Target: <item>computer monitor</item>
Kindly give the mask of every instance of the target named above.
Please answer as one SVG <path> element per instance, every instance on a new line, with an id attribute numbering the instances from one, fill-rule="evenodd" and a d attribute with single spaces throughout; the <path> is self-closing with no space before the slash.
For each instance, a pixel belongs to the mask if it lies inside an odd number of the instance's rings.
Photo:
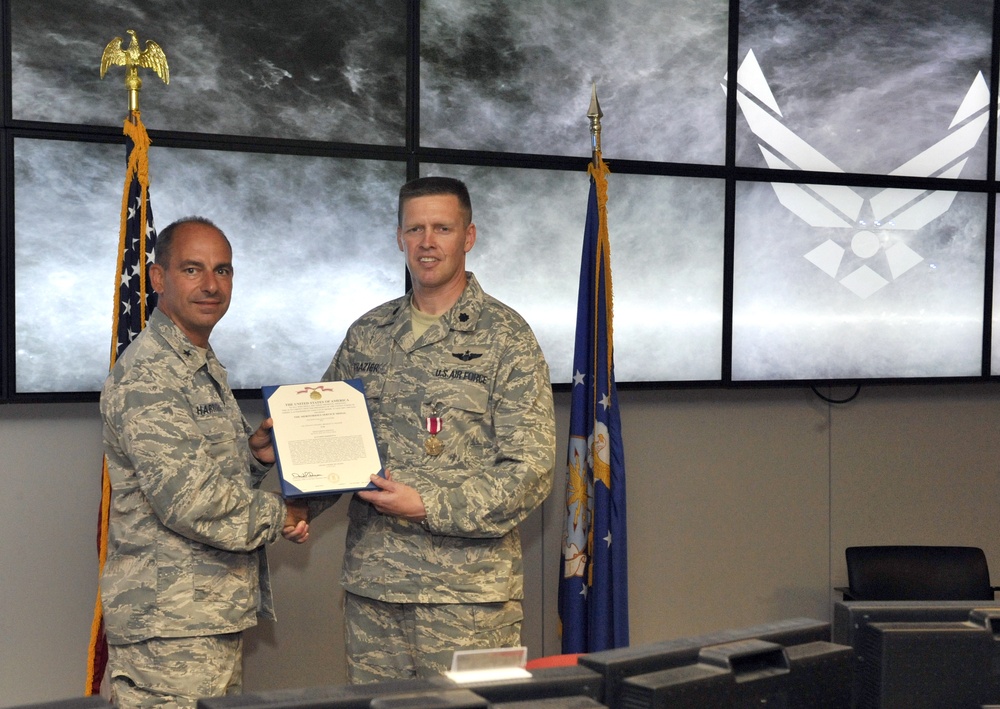
<path id="1" fill-rule="evenodd" d="M 836 643 L 854 646 L 856 633 L 868 622 L 934 621 L 967 621 L 971 612 L 977 609 L 1000 612 L 1000 602 L 979 600 L 957 601 L 934 601 L 920 600 L 918 601 L 837 601 L 834 606 L 834 611 L 832 641 Z"/>
<path id="2" fill-rule="evenodd" d="M 541 702 L 565 698 L 564 706 L 583 705 L 579 702 L 567 703 L 572 698 L 584 698 L 596 704 L 602 694 L 603 680 L 600 674 L 590 669 L 578 665 L 530 670 L 530 677 L 522 677 L 479 681 L 460 684 L 452 679 L 443 676 L 430 679 L 392 680 L 368 684 L 313 687 L 298 689 L 285 689 L 201 699 L 197 709 L 367 709 L 371 707 L 398 709 L 405 707 L 447 707 L 496 705 L 500 703 Z M 461 702 L 479 702 L 466 705 Z"/>
<path id="3" fill-rule="evenodd" d="M 756 639 L 772 642 L 785 647 L 818 641 L 830 641 L 830 623 L 808 618 L 792 618 L 745 628 L 719 631 L 697 636 L 613 649 L 580 655 L 578 663 L 600 673 L 604 680 L 604 692 L 601 701 L 608 706 L 615 706 L 623 680 L 627 677 L 695 664 L 702 648 L 741 640 Z"/>
<path id="4" fill-rule="evenodd" d="M 490 703 L 485 699 L 466 689 L 454 688 L 450 689 L 427 690 L 374 698 L 369 705 L 371 709 L 490 709 Z"/>
<path id="5" fill-rule="evenodd" d="M 589 697 L 583 696 L 572 696 L 568 697 L 557 697 L 509 702 L 492 703 L 492 709 L 608 709 L 606 706 Z"/>
<path id="6" fill-rule="evenodd" d="M 850 709 L 850 680 L 852 651 L 849 647 L 821 641 L 784 647 L 775 643 L 752 639 L 701 648 L 696 663 L 624 679 L 615 706 L 626 706 L 632 709 L 699 709 L 703 707 L 780 707 L 784 709 Z"/>
<path id="7" fill-rule="evenodd" d="M 199 699 L 197 709 L 368 709 L 375 699 L 397 696 L 411 696 L 418 693 L 432 694 L 454 689 L 456 684 L 444 677 L 430 679 L 392 680 L 368 684 L 323 686 L 294 689 L 283 689 Z"/>
<path id="8" fill-rule="evenodd" d="M 985 601 L 842 601 L 834 605 L 834 641 L 854 647 L 855 655 L 852 682 L 853 702 L 858 709 L 879 709 L 898 706 L 917 707 L 975 707 L 1000 701 L 1000 603 Z"/>
<path id="9" fill-rule="evenodd" d="M 542 668 L 530 670 L 530 677 L 464 683 L 462 686 L 489 700 L 493 705 L 526 701 L 537 701 L 562 697 L 585 697 L 599 702 L 603 693 L 603 677 L 595 671 L 577 664 L 568 666 Z"/>
<path id="10" fill-rule="evenodd" d="M 967 621 L 932 622 L 910 621 L 868 624 L 860 631 L 856 654 L 858 663 L 855 702 L 856 709 L 891 709 L 904 706 L 908 709 L 977 708 L 990 699 L 988 690 L 995 642 L 991 634 L 984 628 Z"/>

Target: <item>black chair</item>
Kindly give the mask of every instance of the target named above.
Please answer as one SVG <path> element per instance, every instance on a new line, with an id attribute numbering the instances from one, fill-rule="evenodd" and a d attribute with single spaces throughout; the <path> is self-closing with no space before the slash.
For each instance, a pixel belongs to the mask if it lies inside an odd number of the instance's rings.
<path id="1" fill-rule="evenodd" d="M 991 585 L 987 559 L 982 549 L 977 547 L 896 545 L 892 546 L 863 546 L 847 547 L 846 552 L 849 587 L 840 589 L 844 600 L 994 600 L 997 587 Z"/>

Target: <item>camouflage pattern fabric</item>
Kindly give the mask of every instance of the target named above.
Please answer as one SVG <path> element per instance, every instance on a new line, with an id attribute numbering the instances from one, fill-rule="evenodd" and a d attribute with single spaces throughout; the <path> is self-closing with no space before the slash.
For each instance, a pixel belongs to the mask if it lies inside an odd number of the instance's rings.
<path id="1" fill-rule="evenodd" d="M 268 470 L 251 455 L 247 441 L 251 431 L 228 387 L 226 373 L 212 351 L 196 348 L 166 316 L 154 309 L 147 327 L 119 358 L 106 381 L 101 396 L 104 444 L 112 490 L 107 559 L 100 584 L 108 642 L 112 644 L 132 643 L 154 637 L 176 637 L 229 633 L 255 625 L 257 614 L 274 618 L 263 545 L 279 537 L 285 517 L 284 503 L 278 495 L 256 490 Z"/>
<path id="2" fill-rule="evenodd" d="M 472 273 L 458 303 L 417 339 L 412 333 L 410 295 L 376 307 L 353 324 L 324 376 L 326 380 L 362 378 L 383 462 L 395 480 L 417 489 L 426 507 L 427 519 L 419 524 L 381 514 L 355 496 L 351 498 L 342 583 L 351 593 L 392 603 L 494 603 L 523 598 L 523 573 L 518 524 L 543 502 L 552 489 L 555 452 L 553 400 L 548 367 L 531 329 L 515 311 L 484 293 Z M 425 450 L 427 416 L 441 416 L 443 452 L 434 457 Z"/>
<path id="3" fill-rule="evenodd" d="M 520 644 L 520 631 L 523 614 L 520 601 L 479 604 L 391 604 L 347 593 L 345 597 L 345 633 L 347 641 L 348 676 L 351 684 L 368 683 L 391 679 L 430 678 L 450 670 L 454 651 L 460 649 L 515 647 Z"/>
<path id="4" fill-rule="evenodd" d="M 242 661 L 243 641 L 240 633 L 204 637 L 155 639 L 127 645 L 109 646 L 110 667 L 114 668 L 111 680 L 112 700 L 119 709 L 131 709 L 141 707 L 175 707 L 185 709 L 196 709 L 198 698 L 240 693 L 242 689 Z"/>

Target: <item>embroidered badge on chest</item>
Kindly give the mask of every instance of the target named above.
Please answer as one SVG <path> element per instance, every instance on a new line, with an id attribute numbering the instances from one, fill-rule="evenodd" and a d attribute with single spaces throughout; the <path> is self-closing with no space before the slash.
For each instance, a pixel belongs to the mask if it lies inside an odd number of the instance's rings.
<path id="1" fill-rule="evenodd" d="M 451 356 L 463 362 L 471 361 L 483 357 L 484 351 L 475 351 L 467 349 L 463 352 L 453 352 Z"/>

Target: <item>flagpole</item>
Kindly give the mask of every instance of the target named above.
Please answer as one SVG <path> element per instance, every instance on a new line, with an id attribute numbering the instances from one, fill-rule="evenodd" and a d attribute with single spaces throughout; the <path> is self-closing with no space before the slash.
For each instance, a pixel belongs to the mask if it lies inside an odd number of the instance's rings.
<path id="1" fill-rule="evenodd" d="M 165 83 L 169 84 L 169 71 L 165 54 L 157 43 L 147 40 L 145 49 L 140 51 L 136 33 L 130 29 L 131 42 L 122 49 L 122 37 L 116 37 L 104 47 L 99 73 L 102 79 L 110 65 L 123 65 L 126 70 L 125 85 L 128 92 L 128 113 L 124 121 L 124 134 L 126 138 L 126 172 L 122 203 L 109 365 L 113 367 L 119 355 L 144 326 L 147 315 L 147 302 L 152 308 L 153 294 L 147 292 L 146 274 L 155 241 L 155 232 L 148 200 L 148 150 L 150 142 L 141 120 L 138 98 L 142 83 L 138 73 L 139 66 L 153 70 Z M 85 692 L 87 696 L 100 694 L 107 661 L 107 643 L 99 583 L 88 650 Z M 101 497 L 97 531 L 98 575 L 99 580 L 106 562 L 111 500 L 111 486 L 105 457 L 103 462 L 101 478 Z M 127 280 L 123 285 L 123 277 L 130 278 L 132 274 L 138 276 L 138 285 L 134 288 Z"/>

